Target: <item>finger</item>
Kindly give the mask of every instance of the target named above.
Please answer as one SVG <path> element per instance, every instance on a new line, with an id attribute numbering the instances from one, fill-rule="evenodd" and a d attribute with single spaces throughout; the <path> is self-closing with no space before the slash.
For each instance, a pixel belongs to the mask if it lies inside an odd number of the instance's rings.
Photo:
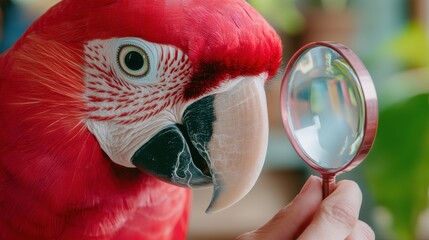
<path id="1" fill-rule="evenodd" d="M 299 194 L 295 198 L 292 202 L 278 212 L 270 221 L 260 228 L 254 231 L 242 235 L 237 238 L 237 240 L 251 240 L 268 239 L 273 240 L 296 239 L 302 231 L 310 222 L 322 201 L 322 196 L 321 179 L 317 177 L 313 176 L 309 178 Z"/>
<path id="2" fill-rule="evenodd" d="M 336 188 L 322 203 L 314 218 L 302 234 L 299 239 L 329 239 L 334 240 L 336 239 L 341 240 L 345 239 L 353 230 L 357 222 L 362 199 L 362 194 L 357 184 L 352 181 L 345 180 L 338 183 Z"/>
<path id="3" fill-rule="evenodd" d="M 360 221 L 358 221 L 354 229 L 350 235 L 345 239 L 348 240 L 375 240 L 375 236 L 374 232 L 369 225 L 364 222 Z"/>

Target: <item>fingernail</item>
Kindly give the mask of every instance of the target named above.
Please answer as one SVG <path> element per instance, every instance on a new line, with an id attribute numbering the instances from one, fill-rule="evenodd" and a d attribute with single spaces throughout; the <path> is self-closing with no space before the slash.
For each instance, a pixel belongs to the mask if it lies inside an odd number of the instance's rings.
<path id="1" fill-rule="evenodd" d="M 300 194 L 306 192 L 310 187 L 310 186 L 314 185 L 315 181 L 316 182 L 315 180 L 315 176 L 313 175 L 312 174 L 303 186 L 300 192 Z"/>

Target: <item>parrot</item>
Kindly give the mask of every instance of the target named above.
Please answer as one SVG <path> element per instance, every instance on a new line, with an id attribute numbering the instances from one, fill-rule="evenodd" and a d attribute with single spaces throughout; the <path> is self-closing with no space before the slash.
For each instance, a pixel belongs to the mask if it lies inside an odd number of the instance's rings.
<path id="1" fill-rule="evenodd" d="M 277 32 L 250 4 L 243 0 L 62 0 L 48 10 L 32 24 L 15 44 L 0 56 L 0 239 L 187 239 L 192 188 L 210 187 L 214 190 L 206 212 L 218 212 L 234 204 L 244 197 L 254 185 L 262 169 L 267 149 L 269 128 L 265 87 L 276 75 L 282 60 L 282 42 Z"/>

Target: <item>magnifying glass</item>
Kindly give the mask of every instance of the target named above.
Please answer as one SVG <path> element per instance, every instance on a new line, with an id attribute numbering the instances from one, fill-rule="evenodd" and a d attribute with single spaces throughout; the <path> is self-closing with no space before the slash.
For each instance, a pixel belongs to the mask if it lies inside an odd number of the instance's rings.
<path id="1" fill-rule="evenodd" d="M 341 44 L 330 42 L 314 42 L 304 46 L 296 52 L 287 65 L 281 87 L 281 110 L 283 122 L 288 136 L 294 149 L 303 160 L 316 171 L 321 174 L 323 181 L 323 199 L 330 194 L 336 176 L 341 173 L 352 169 L 363 161 L 371 148 L 374 141 L 378 124 L 378 109 L 376 92 L 370 75 L 363 64 L 353 51 Z"/>

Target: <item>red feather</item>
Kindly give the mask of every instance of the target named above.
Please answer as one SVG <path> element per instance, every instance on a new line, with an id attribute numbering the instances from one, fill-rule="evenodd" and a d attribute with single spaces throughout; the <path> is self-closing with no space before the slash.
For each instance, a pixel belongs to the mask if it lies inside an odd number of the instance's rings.
<path id="1" fill-rule="evenodd" d="M 83 45 L 89 40 L 119 37 L 138 37 L 156 43 L 173 45 L 179 48 L 189 56 L 194 71 L 191 83 L 186 89 L 185 98 L 195 98 L 218 86 L 221 79 L 232 78 L 242 75 L 255 75 L 265 71 L 272 77 L 276 72 L 281 62 L 281 46 L 278 36 L 259 14 L 243 0 L 222 0 L 212 1 L 184 0 L 180 1 L 140 0 L 63 0 L 32 25 L 26 33 L 10 50 L 0 57 L 0 182 L 0 239 L 25 239 L 44 238 L 79 239 L 184 239 L 187 231 L 188 211 L 190 198 L 189 190 L 170 185 L 150 177 L 135 169 L 127 169 L 114 164 L 101 150 L 95 138 L 83 125 L 90 111 L 84 98 L 85 85 L 83 79 L 84 72 Z"/>
<path id="2" fill-rule="evenodd" d="M 111 0 L 85 1 L 64 0 L 61 4 L 51 9 L 44 18 L 33 25 L 34 30 L 44 27 L 44 31 L 38 33 L 49 39 L 57 39 L 62 42 L 83 42 L 94 39 L 106 39 L 114 37 L 139 37 L 152 42 L 173 45 L 181 49 L 188 54 L 189 58 L 195 65 L 195 73 L 191 83 L 188 87 L 185 98 L 192 98 L 197 97 L 218 86 L 225 77 L 254 76 L 266 70 L 271 78 L 276 74 L 281 62 L 282 45 L 279 37 L 260 14 L 255 11 L 247 2 L 240 0 L 223 0 L 209 1 L 191 0 L 169 1 L 147 0 Z"/>
<path id="3" fill-rule="evenodd" d="M 0 58 L 1 85 L 0 106 L 2 130 L 0 134 L 0 239 L 50 238 L 73 239 L 107 239 L 111 237 L 118 239 L 134 239 L 128 236 L 139 236 L 139 239 L 170 239 L 186 235 L 187 227 L 187 213 L 189 206 L 189 190 L 170 185 L 143 174 L 139 170 L 123 168 L 113 163 L 102 151 L 93 135 L 83 125 L 87 110 L 82 96 L 84 92 L 81 50 L 29 34 L 20 48 Z"/>

